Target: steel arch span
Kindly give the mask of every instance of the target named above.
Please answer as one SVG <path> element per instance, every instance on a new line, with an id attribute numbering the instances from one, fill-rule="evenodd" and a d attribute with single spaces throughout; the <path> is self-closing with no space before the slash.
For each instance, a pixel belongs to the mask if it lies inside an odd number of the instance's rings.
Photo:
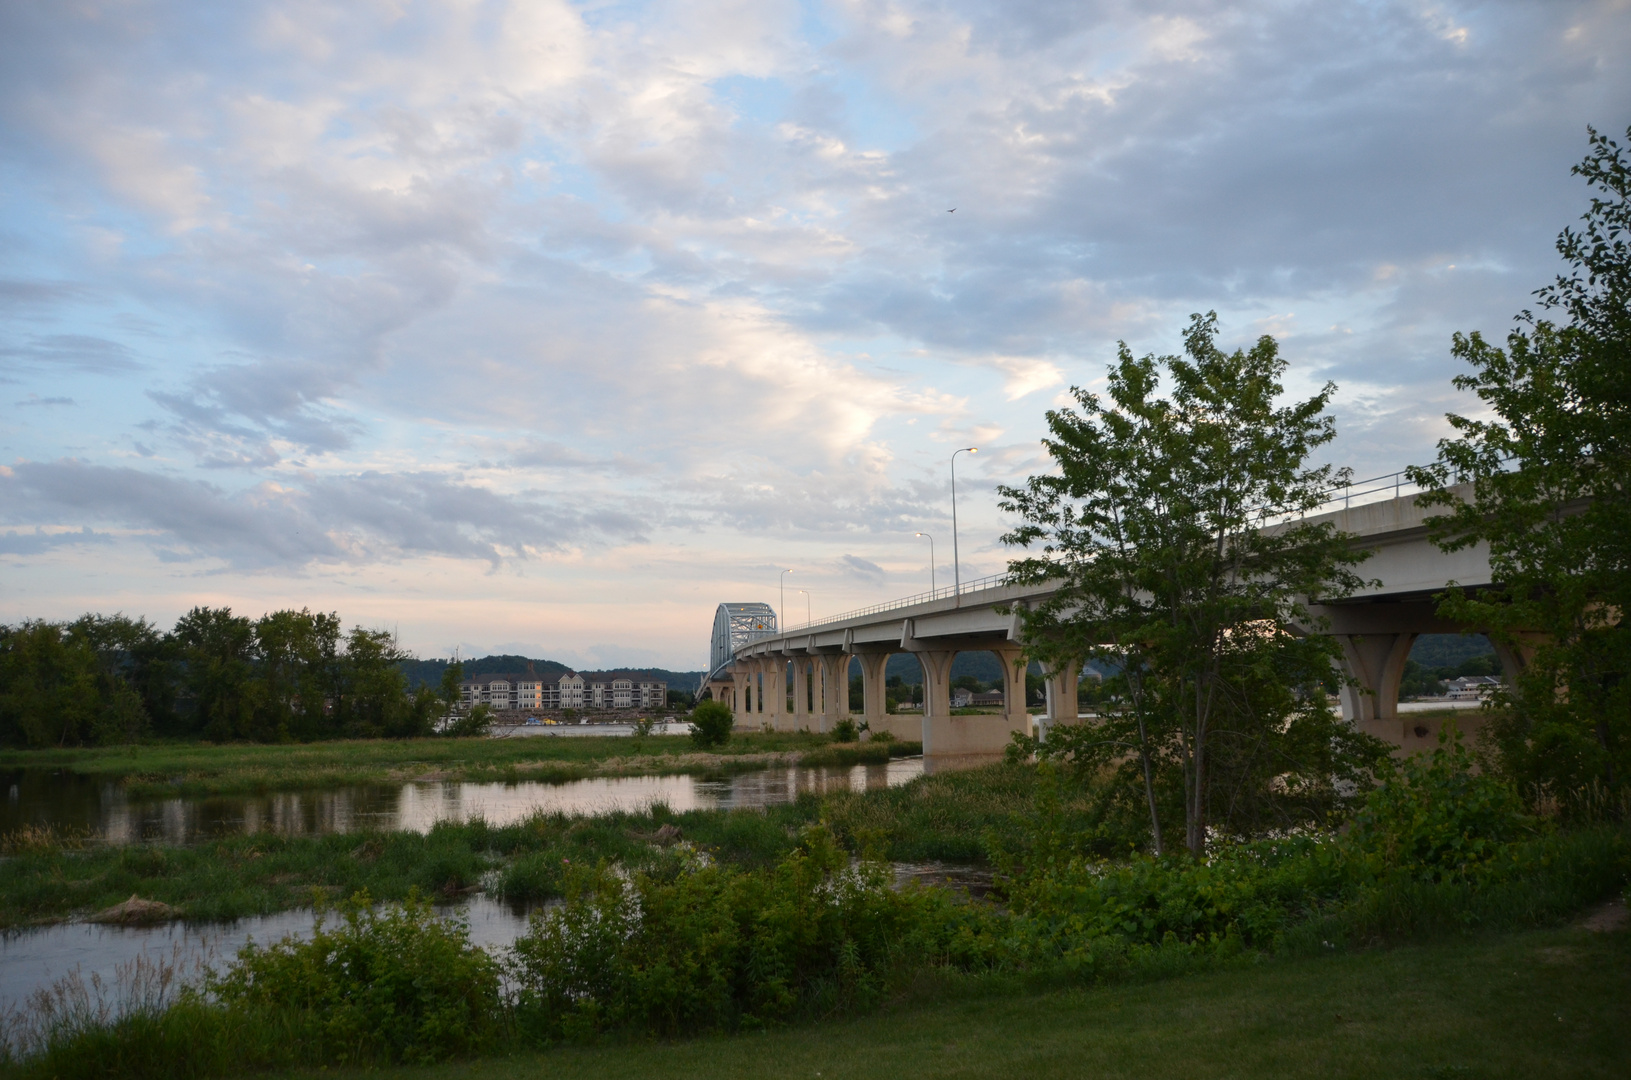
<path id="1" fill-rule="evenodd" d="M 702 685 L 713 679 L 726 677 L 722 670 L 732 662 L 735 651 L 752 640 L 776 634 L 778 630 L 777 614 L 769 604 L 755 602 L 751 603 L 722 603 L 717 607 L 711 639 L 709 669 Z"/>

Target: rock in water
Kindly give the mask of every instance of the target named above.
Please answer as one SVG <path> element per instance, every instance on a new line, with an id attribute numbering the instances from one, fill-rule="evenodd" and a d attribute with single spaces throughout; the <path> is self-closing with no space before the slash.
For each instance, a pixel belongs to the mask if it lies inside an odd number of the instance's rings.
<path id="1" fill-rule="evenodd" d="M 105 909 L 90 918 L 90 922 L 123 925 L 139 925 L 166 921 L 179 917 L 178 909 L 159 901 L 144 900 L 133 894 L 128 900 Z"/>

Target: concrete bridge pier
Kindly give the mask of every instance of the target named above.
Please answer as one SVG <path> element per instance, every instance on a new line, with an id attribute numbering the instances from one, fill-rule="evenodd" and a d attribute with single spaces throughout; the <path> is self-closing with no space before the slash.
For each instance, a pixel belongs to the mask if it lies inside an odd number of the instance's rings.
<path id="1" fill-rule="evenodd" d="M 850 655 L 843 652 L 824 652 L 818 655 L 822 700 L 820 732 L 831 733 L 839 721 L 849 716 L 849 681 Z"/>
<path id="2" fill-rule="evenodd" d="M 958 654 L 955 649 L 910 649 L 920 662 L 923 674 L 923 710 L 921 724 L 924 757 L 963 754 L 978 752 L 969 720 L 978 718 L 950 716 L 950 667 Z"/>
<path id="3" fill-rule="evenodd" d="M 921 737 L 921 725 L 917 719 L 888 714 L 886 702 L 886 665 L 894 649 L 859 649 L 854 654 L 860 661 L 862 668 L 863 690 L 863 720 L 872 734 L 887 732 L 902 741 L 915 741 Z"/>
<path id="4" fill-rule="evenodd" d="M 764 712 L 765 720 L 771 731 L 792 731 L 792 720 L 789 714 L 788 689 L 788 661 L 785 654 L 773 654 L 765 660 L 764 693 L 765 701 Z"/>
<path id="5" fill-rule="evenodd" d="M 1074 724 L 1079 722 L 1078 694 L 1081 666 L 1081 661 L 1073 659 L 1058 665 L 1043 665 L 1046 694 L 1046 710 L 1045 719 L 1038 723 L 1039 733 L 1045 740 L 1047 730 L 1061 724 Z"/>
<path id="6" fill-rule="evenodd" d="M 1339 671 L 1357 685 L 1343 685 L 1340 695 L 1343 716 L 1361 730 L 1410 752 L 1434 746 L 1443 720 L 1399 713 L 1399 689 L 1406 662 L 1417 637 L 1425 633 L 1467 633 L 1481 628 L 1461 625 L 1439 617 L 1433 601 L 1409 599 L 1395 602 L 1345 603 L 1309 607 L 1310 613 L 1320 624 L 1315 630 L 1332 634 L 1340 649 Z M 1509 682 L 1521 671 L 1532 649 L 1495 646 Z M 1456 717 L 1456 724 L 1466 736 L 1475 737 L 1485 719 L 1474 709 Z"/>
<path id="7" fill-rule="evenodd" d="M 1003 727 L 1000 733 L 992 730 L 989 737 L 1000 740 L 997 749 L 1004 750 L 1011 744 L 1013 733 L 1032 734 L 1032 722 L 1026 698 L 1028 661 L 1019 645 L 1010 645 L 991 649 L 1001 662 L 1004 670 L 1004 704 Z"/>
<path id="8" fill-rule="evenodd" d="M 807 654 L 795 653 L 792 657 L 793 677 L 792 681 L 793 707 L 791 718 L 791 726 L 793 731 L 809 731 L 811 727 L 811 718 L 810 697 L 812 688 L 810 674 L 811 661 Z"/>
<path id="9" fill-rule="evenodd" d="M 1405 664 L 1418 633 L 1410 632 L 1339 634 L 1335 636 L 1341 650 L 1345 672 L 1357 685 L 1344 685 L 1340 692 L 1343 715 L 1363 731 L 1388 737 L 1383 730 L 1397 725 L 1399 688 Z"/>

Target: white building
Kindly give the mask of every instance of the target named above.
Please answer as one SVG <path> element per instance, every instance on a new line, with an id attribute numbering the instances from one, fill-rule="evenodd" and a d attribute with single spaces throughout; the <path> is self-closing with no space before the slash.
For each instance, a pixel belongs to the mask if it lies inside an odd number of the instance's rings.
<path id="1" fill-rule="evenodd" d="M 1451 700 L 1477 700 L 1486 695 L 1501 684 L 1501 680 L 1493 676 L 1462 676 L 1447 682 L 1447 697 Z"/>
<path id="2" fill-rule="evenodd" d="M 585 683 L 581 675 L 574 673 L 568 673 L 560 678 L 558 682 L 558 696 L 559 708 L 582 709 L 586 707 Z"/>
<path id="3" fill-rule="evenodd" d="M 494 710 L 552 711 L 567 709 L 659 709 L 666 706 L 666 683 L 659 681 L 637 681 L 624 677 L 588 682 L 580 674 L 569 672 L 553 683 L 535 674 L 479 676 L 461 683 L 461 708 L 467 710 L 481 703 Z"/>

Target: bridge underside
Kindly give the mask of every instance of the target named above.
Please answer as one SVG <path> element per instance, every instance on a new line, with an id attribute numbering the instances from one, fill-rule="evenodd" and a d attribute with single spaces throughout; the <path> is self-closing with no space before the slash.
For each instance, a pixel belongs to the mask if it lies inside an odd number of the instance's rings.
<path id="1" fill-rule="evenodd" d="M 826 731 L 848 714 L 848 672 L 852 658 L 860 661 L 864 691 L 861 718 L 873 732 L 888 731 L 902 739 L 921 738 L 926 758 L 1001 753 L 1016 732 L 1033 733 L 1052 724 L 1079 722 L 1076 692 L 1081 663 L 1045 672 L 1048 704 L 1045 715 L 1032 718 L 1025 708 L 1024 663 L 1016 609 L 1047 594 L 1045 588 L 1000 585 L 919 603 L 916 598 L 838 617 L 795 633 L 774 633 L 735 649 L 716 674 L 714 697 L 730 701 L 742 728 Z M 1474 589 L 1491 585 L 1487 548 L 1482 545 L 1445 553 L 1430 542 L 1426 520 L 1433 510 L 1417 506 L 1412 495 L 1311 516 L 1310 521 L 1327 520 L 1371 553 L 1361 572 L 1376 580 L 1349 599 L 1312 607 L 1306 632 L 1332 635 L 1340 648 L 1342 713 L 1360 729 L 1407 750 L 1434 745 L 1440 722 L 1399 712 L 1398 690 L 1411 647 L 1422 633 L 1480 633 L 1485 627 L 1455 624 L 1438 617 L 1432 596 L 1452 581 Z M 1006 673 L 1002 716 L 951 716 L 949 677 L 952 662 L 958 653 L 979 650 L 996 653 Z M 913 652 L 923 665 L 926 705 L 922 717 L 889 715 L 884 708 L 884 668 L 890 654 Z M 1533 649 L 1496 647 L 1509 681 L 1523 668 Z M 1470 735 L 1482 721 L 1469 715 L 1459 722 Z"/>
<path id="2" fill-rule="evenodd" d="M 1052 725 L 1082 722 L 1077 703 L 1082 662 L 1044 669 L 1046 708 L 1040 715 L 1031 716 L 1026 705 L 1025 675 L 1027 660 L 1011 625 L 998 631 L 971 628 L 969 633 L 940 633 L 944 619 L 920 616 L 893 621 L 886 636 L 872 629 L 792 636 L 759 643 L 705 684 L 706 694 L 731 706 L 741 730 L 831 732 L 841 719 L 852 718 L 874 734 L 886 732 L 898 740 L 921 741 L 926 758 L 986 758 L 1003 752 L 1015 733 L 1034 735 Z M 1399 687 L 1412 646 L 1421 634 L 1480 632 L 1483 627 L 1459 625 L 1438 617 L 1433 600 L 1414 597 L 1311 607 L 1320 632 L 1336 638 L 1340 651 L 1341 713 L 1359 729 L 1407 750 L 1435 746 L 1443 718 L 1400 713 Z M 1002 714 L 952 716 L 950 670 L 960 652 L 987 651 L 999 658 L 1004 674 Z M 920 662 L 924 679 L 923 714 L 889 714 L 885 702 L 885 667 L 891 655 L 911 652 Z M 1531 650 L 1496 647 L 1509 681 L 1521 670 Z M 857 660 L 862 682 L 862 706 L 858 714 L 849 707 L 851 662 Z M 1471 737 L 1482 725 L 1481 716 L 1470 714 L 1457 718 L 1462 731 Z M 960 612 L 965 623 L 977 612 Z"/>

